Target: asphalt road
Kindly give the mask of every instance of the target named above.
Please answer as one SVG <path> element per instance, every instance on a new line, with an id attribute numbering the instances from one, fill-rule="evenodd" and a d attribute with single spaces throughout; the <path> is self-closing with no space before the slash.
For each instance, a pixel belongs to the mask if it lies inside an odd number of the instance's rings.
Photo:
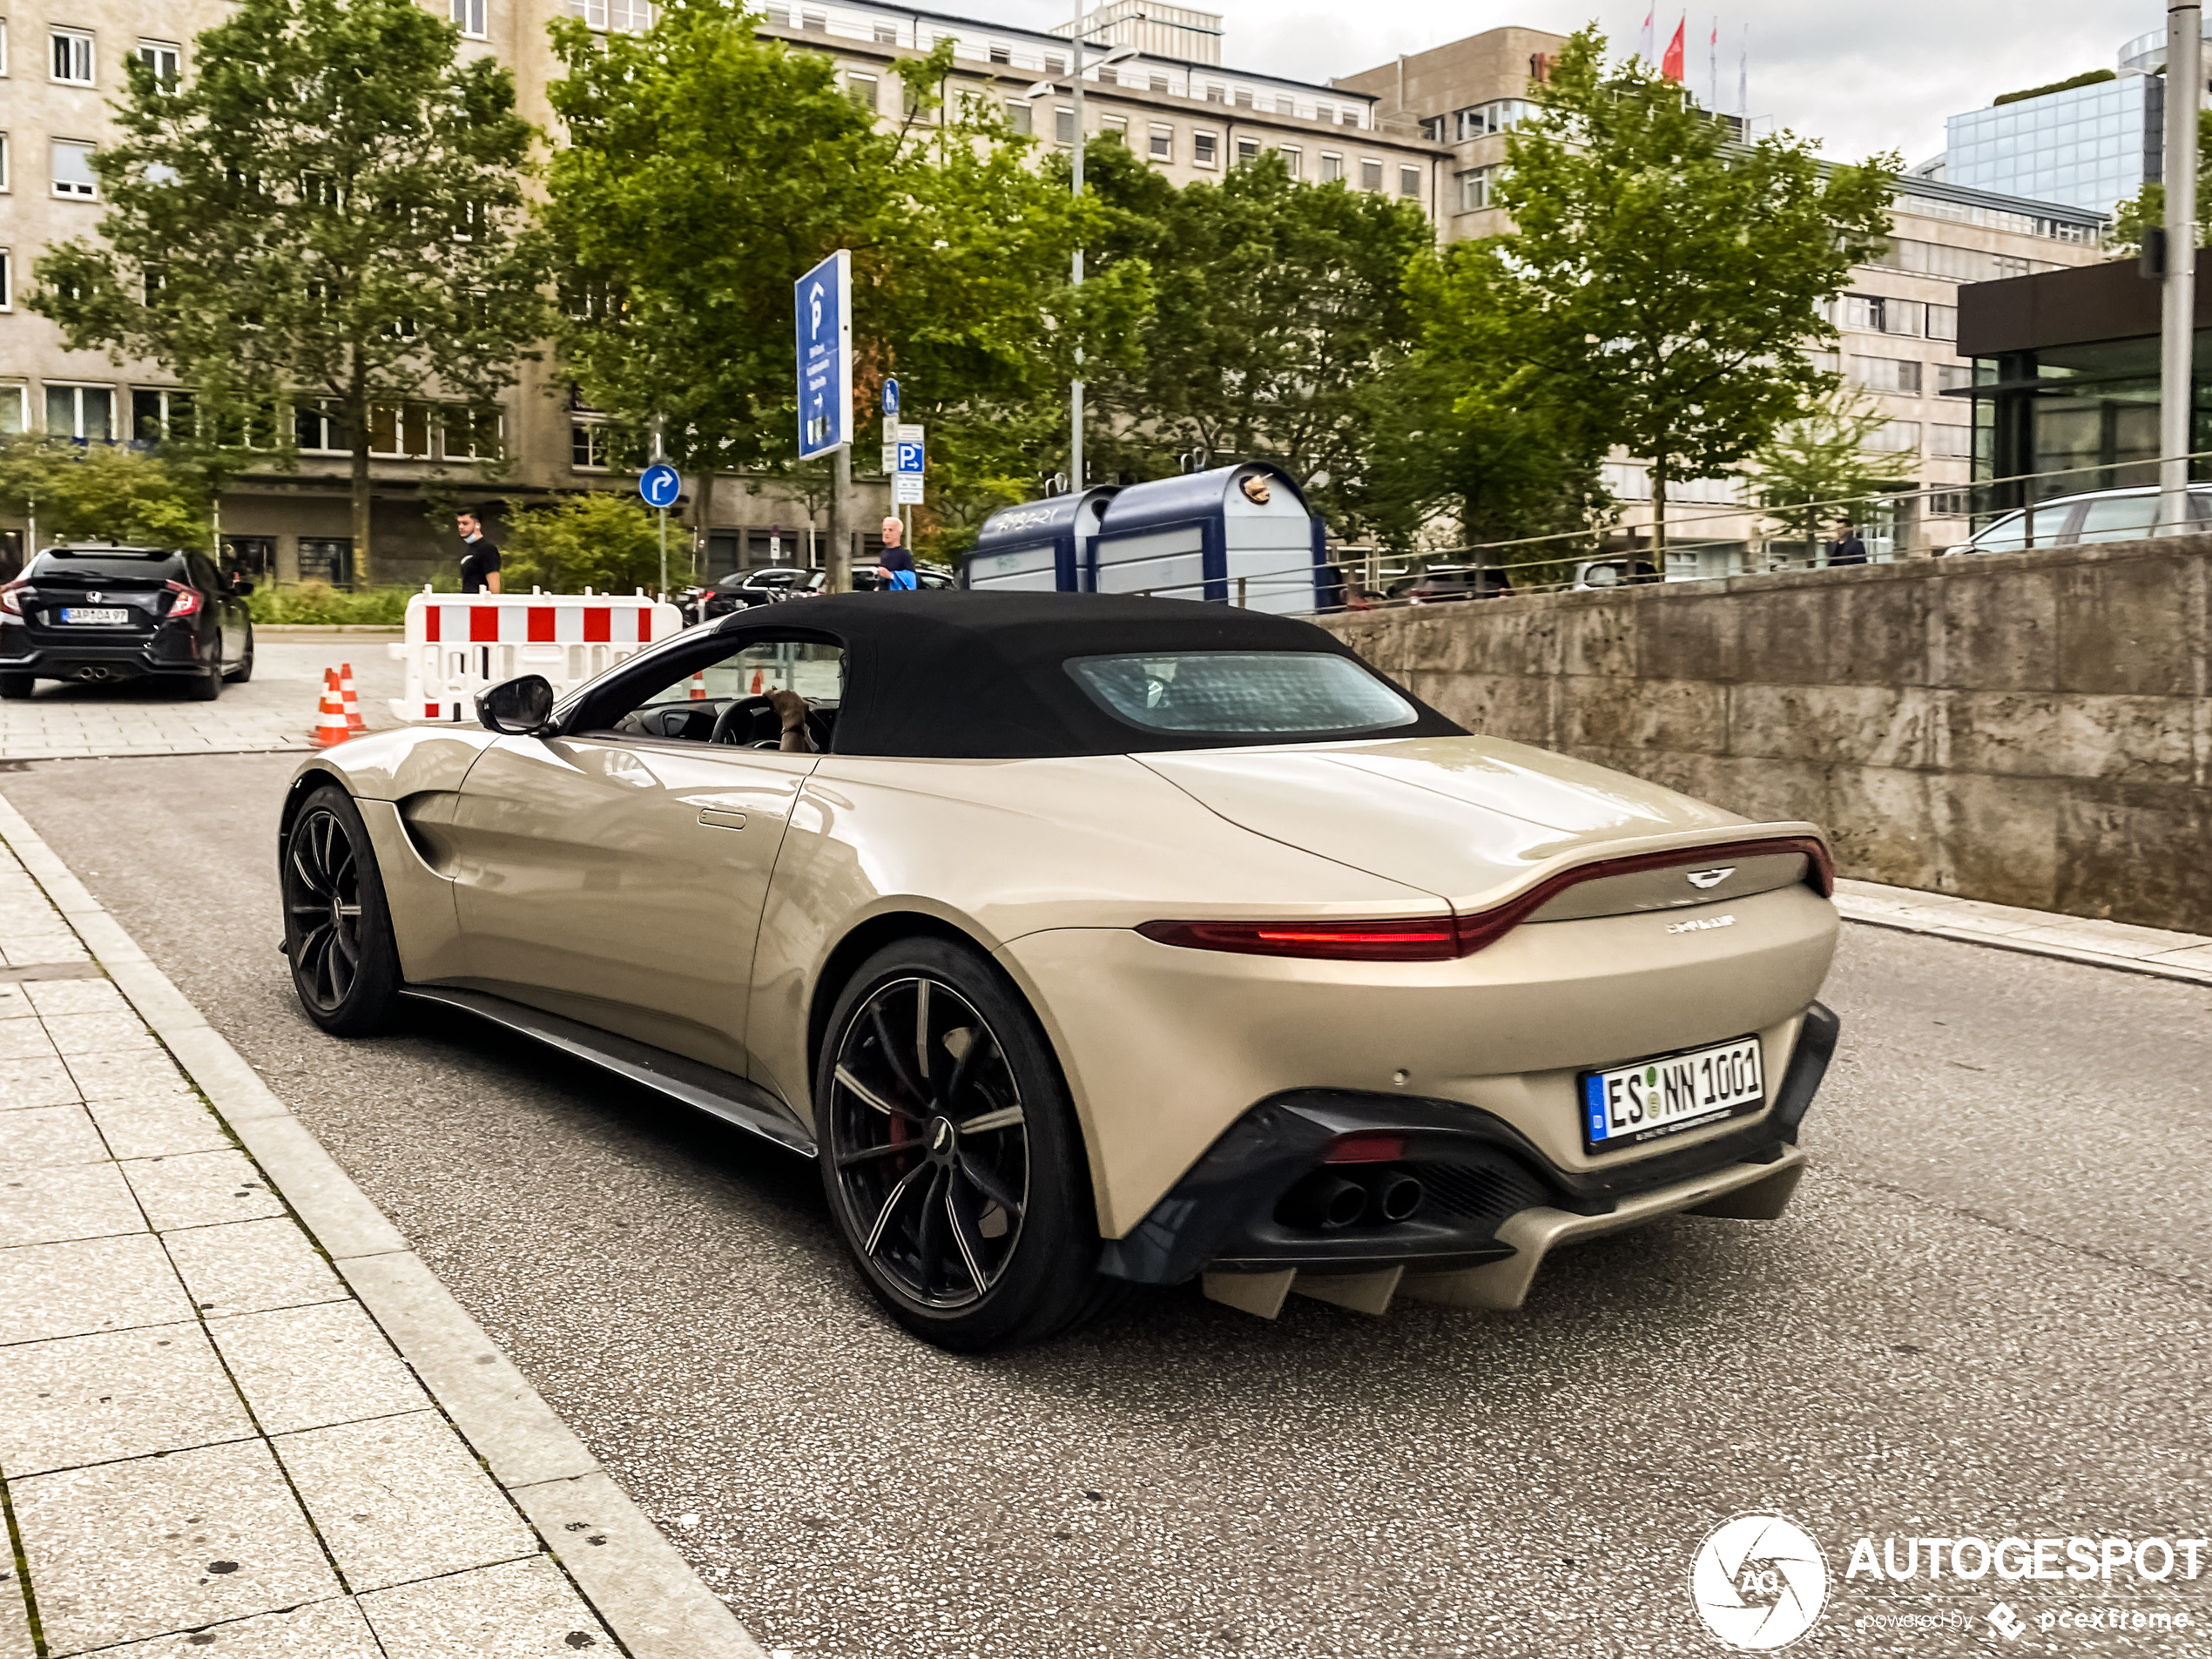
<path id="1" fill-rule="evenodd" d="M 918 1656 L 1524 1656 L 1720 1652 L 1693 1616 L 1684 1578 L 1697 1541 L 1731 1513 L 1774 1509 L 1822 1541 L 1832 1576 L 1828 1612 L 1798 1653 L 2212 1652 L 2212 1571 L 2198 1582 L 1874 1582 L 1844 1574 L 1858 1535 L 2203 1535 L 2209 1530 L 2211 989 L 1851 926 L 1828 996 L 1844 1018 L 1844 1046 L 1806 1129 L 1815 1164 L 1790 1216 L 1776 1224 L 1682 1219 L 1559 1258 L 1516 1316 L 1402 1305 L 1379 1321 L 1298 1298 L 1270 1325 L 1177 1291 L 1147 1293 L 1106 1325 L 1047 1349 L 979 1361 L 927 1350 L 880 1319 L 842 1262 L 810 1167 L 459 1020 L 351 1045 L 320 1037 L 294 1010 L 275 945 L 273 807 L 292 756 L 37 762 L 0 777 L 0 787 L 306 1121 L 768 1648 L 846 1659 Z M 2191 1614 L 2183 1634 L 2040 1634 L 2038 1613 L 2101 1608 Z M 1960 1615 L 1966 1629 L 1908 1633 L 1861 1628 L 1862 1618 L 1914 1612 Z M 2000 1597 L 2030 1622 L 2007 1645 L 1983 1621 Z"/>

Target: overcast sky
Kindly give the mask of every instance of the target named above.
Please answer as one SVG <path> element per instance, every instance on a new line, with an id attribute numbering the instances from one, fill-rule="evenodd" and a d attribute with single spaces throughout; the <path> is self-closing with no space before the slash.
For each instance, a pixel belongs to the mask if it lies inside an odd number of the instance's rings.
<path id="1" fill-rule="evenodd" d="M 1720 109 L 1735 110 L 1738 55 L 1749 29 L 1750 113 L 1818 140 L 1830 158 L 1849 160 L 1892 147 L 1913 164 L 1942 149 L 1945 116 L 1987 105 L 1993 95 L 2114 65 L 2122 42 L 2164 24 L 2164 4 L 2137 0 L 1740 0 L 1716 13 L 1710 3 L 1689 15 L 1689 79 L 1702 98 L 1707 91 L 1709 40 L 1717 15 L 1721 35 Z M 1189 0 L 1225 13 L 1224 63 L 1319 82 L 1494 27 L 1514 24 L 1567 32 L 1595 20 L 1622 53 L 1635 51 L 1649 0 Z M 935 0 L 943 10 L 1046 27 L 1071 17 L 1074 6 L 1049 0 Z M 1679 1 L 1661 9 L 1655 27 L 1662 46 L 1684 13 Z"/>

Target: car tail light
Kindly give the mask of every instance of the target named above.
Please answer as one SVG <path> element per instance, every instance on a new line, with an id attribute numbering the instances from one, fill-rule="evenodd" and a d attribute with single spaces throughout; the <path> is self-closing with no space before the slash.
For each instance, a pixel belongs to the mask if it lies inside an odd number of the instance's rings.
<path id="1" fill-rule="evenodd" d="M 0 611 L 20 617 L 24 616 L 21 602 L 23 590 L 30 585 L 27 578 L 19 578 L 0 586 Z"/>
<path id="2" fill-rule="evenodd" d="M 1454 919 L 1447 915 L 1405 921 L 1285 922 L 1160 921 L 1143 924 L 1136 931 L 1157 942 L 1202 949 L 1312 959 L 1397 961 L 1447 961 L 1460 954 Z"/>
<path id="3" fill-rule="evenodd" d="M 1681 848 L 1602 860 L 1561 871 L 1498 907 L 1467 915 L 1372 921 L 1153 921 L 1136 930 L 1155 942 L 1216 951 L 1343 961 L 1444 961 L 1470 955 L 1503 937 L 1559 894 L 1587 881 L 1656 869 L 1709 864 L 1718 859 L 1795 852 L 1807 858 L 1806 883 L 1824 897 L 1832 897 L 1835 879 L 1832 854 L 1818 837 L 1791 836 Z"/>
<path id="4" fill-rule="evenodd" d="M 175 596 L 166 614 L 170 619 L 189 617 L 199 612 L 202 607 L 202 597 L 196 589 L 179 581 L 172 580 L 165 584 Z"/>
<path id="5" fill-rule="evenodd" d="M 1369 1132 L 1342 1135 L 1328 1148 L 1324 1157 L 1324 1163 L 1331 1164 L 1396 1163 L 1404 1157 L 1405 1137 L 1401 1135 Z"/>

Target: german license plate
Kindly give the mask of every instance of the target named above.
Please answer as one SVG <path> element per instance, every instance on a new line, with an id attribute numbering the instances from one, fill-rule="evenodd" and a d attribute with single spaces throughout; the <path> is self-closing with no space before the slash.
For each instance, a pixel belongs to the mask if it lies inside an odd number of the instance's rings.
<path id="1" fill-rule="evenodd" d="M 119 608 L 98 608 L 69 607 L 62 609 L 61 617 L 64 624 L 101 625 L 126 625 L 130 620 L 131 611 Z"/>
<path id="2" fill-rule="evenodd" d="M 1653 1141 L 1735 1116 L 1756 1113 L 1764 1106 L 1762 1047 L 1757 1036 L 1748 1036 L 1710 1047 L 1651 1057 L 1628 1066 L 1581 1073 L 1579 1078 L 1586 1148 L 1593 1152 Z"/>

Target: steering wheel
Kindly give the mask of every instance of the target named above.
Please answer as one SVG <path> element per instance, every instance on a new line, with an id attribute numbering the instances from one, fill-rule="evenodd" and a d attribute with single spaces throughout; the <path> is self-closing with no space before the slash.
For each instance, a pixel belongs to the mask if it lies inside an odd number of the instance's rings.
<path id="1" fill-rule="evenodd" d="M 733 701 L 720 711 L 707 739 L 708 743 L 748 746 L 756 741 L 765 716 L 771 742 L 780 742 L 781 723 L 767 696 L 753 695 Z M 738 734 L 741 720 L 744 724 L 743 736 Z"/>

